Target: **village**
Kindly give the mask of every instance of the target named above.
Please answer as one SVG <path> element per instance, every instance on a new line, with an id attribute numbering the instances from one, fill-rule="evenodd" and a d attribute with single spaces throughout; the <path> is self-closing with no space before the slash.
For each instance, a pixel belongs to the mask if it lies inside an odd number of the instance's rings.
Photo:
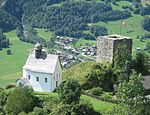
<path id="1" fill-rule="evenodd" d="M 96 59 L 96 55 L 97 47 L 96 45 L 90 46 L 85 46 L 75 47 L 75 45 L 74 45 L 78 40 L 73 38 L 67 37 L 65 37 L 57 36 L 57 38 L 55 42 L 55 44 L 59 45 L 60 49 L 59 47 L 59 51 L 58 49 L 55 49 L 53 53 L 60 56 L 60 57 L 62 64 L 63 67 L 66 68 L 77 62 L 92 61 L 94 61 Z"/>
<path id="2" fill-rule="evenodd" d="M 150 115 L 150 31 L 150 0 L 0 0 L 0 115 Z"/>

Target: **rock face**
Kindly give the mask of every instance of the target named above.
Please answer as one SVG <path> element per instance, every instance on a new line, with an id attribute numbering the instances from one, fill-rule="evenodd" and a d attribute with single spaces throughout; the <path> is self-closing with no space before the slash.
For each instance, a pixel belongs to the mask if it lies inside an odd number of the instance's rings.
<path id="1" fill-rule="evenodd" d="M 110 35 L 108 36 L 101 36 L 97 38 L 97 62 L 108 62 L 113 63 L 114 61 L 115 55 L 114 55 L 116 51 L 120 45 L 122 46 L 126 46 L 126 49 L 124 49 L 128 51 L 127 52 L 131 54 L 132 52 L 132 39 L 129 38 L 129 37 L 117 35 Z"/>

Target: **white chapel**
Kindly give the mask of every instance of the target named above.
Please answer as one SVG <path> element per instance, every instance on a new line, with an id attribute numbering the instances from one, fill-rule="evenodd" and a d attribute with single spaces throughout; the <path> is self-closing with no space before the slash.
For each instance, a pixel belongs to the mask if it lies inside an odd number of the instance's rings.
<path id="1" fill-rule="evenodd" d="M 17 85 L 21 84 L 30 86 L 32 87 L 34 91 L 45 92 L 51 92 L 57 87 L 60 85 L 62 77 L 62 67 L 60 62 L 59 57 L 58 55 L 47 54 L 43 49 L 41 44 L 37 43 L 35 46 L 35 47 L 34 51 L 31 52 L 24 66 L 23 67 L 23 76 L 22 78 L 17 80 L 16 83 Z"/>

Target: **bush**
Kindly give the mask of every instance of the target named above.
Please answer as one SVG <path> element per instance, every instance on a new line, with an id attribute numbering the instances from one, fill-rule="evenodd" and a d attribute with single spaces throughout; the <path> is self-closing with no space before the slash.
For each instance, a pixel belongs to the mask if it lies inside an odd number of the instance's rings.
<path id="1" fill-rule="evenodd" d="M 8 95 L 5 91 L 6 90 L 0 89 L 0 115 L 5 115 L 4 107 L 6 103 Z"/>
<path id="2" fill-rule="evenodd" d="M 73 79 L 69 79 L 61 83 L 59 90 L 59 97 L 62 103 L 69 104 L 75 103 L 79 103 L 81 94 L 81 87 L 79 83 L 77 83 L 79 82 Z"/>
<path id="3" fill-rule="evenodd" d="M 106 93 L 103 95 L 103 97 L 105 100 L 109 100 L 112 99 L 112 96 Z"/>
<path id="4" fill-rule="evenodd" d="M 101 113 L 95 111 L 91 104 L 88 102 L 82 101 L 78 104 L 62 104 L 62 103 L 58 105 L 59 106 L 52 111 L 52 115 L 101 115 Z"/>
<path id="5" fill-rule="evenodd" d="M 92 95 L 100 96 L 103 92 L 102 88 L 100 87 L 95 87 L 97 88 L 92 88 L 90 92 Z"/>
<path id="6" fill-rule="evenodd" d="M 114 72 L 112 68 L 109 63 L 105 63 L 101 64 L 103 63 L 89 62 L 83 62 L 78 64 L 77 64 L 73 66 L 69 69 L 66 71 L 65 71 L 63 75 L 65 79 L 72 78 L 76 79 L 81 85 L 82 89 L 85 90 L 91 89 L 95 87 L 102 87 L 104 91 L 113 91 L 113 86 L 115 77 Z"/>
<path id="7" fill-rule="evenodd" d="M 4 108 L 6 113 L 10 115 L 10 114 L 12 115 L 16 115 L 22 112 L 26 112 L 27 113 L 33 111 L 33 108 L 36 106 L 40 106 L 39 100 L 38 97 L 35 97 L 32 90 L 30 88 L 26 87 L 16 87 L 11 94 L 8 95 L 10 96 L 8 96 L 6 104 Z"/>
<path id="8" fill-rule="evenodd" d="M 10 49 L 7 50 L 7 55 L 11 55 L 12 53 Z"/>
<path id="9" fill-rule="evenodd" d="M 148 33 L 147 32 L 144 36 L 144 38 L 150 38 L 150 34 Z"/>
<path id="10" fill-rule="evenodd" d="M 139 51 L 141 52 L 137 52 L 135 56 L 135 59 L 132 60 L 132 69 L 134 69 L 138 74 L 141 73 L 143 75 L 149 75 L 150 71 L 150 60 L 149 62 L 150 58 L 149 55 L 144 52 L 145 51 Z"/>
<path id="11" fill-rule="evenodd" d="M 4 88 L 6 89 L 10 89 L 16 87 L 15 84 L 9 84 Z"/>
<path id="12" fill-rule="evenodd" d="M 142 28 L 148 31 L 150 31 L 150 19 L 147 15 L 146 18 L 145 16 L 141 23 Z"/>

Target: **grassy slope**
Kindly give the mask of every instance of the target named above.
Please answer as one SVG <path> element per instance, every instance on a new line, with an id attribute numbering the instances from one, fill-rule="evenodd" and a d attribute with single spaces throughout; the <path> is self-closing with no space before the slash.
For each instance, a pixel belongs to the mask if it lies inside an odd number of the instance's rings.
<path id="1" fill-rule="evenodd" d="M 142 5 L 146 6 L 144 5 L 149 4 L 150 4 L 150 1 L 148 0 L 140 0 L 142 1 Z"/>
<path id="2" fill-rule="evenodd" d="M 129 18 L 124 20 L 126 24 L 126 26 L 121 28 L 121 21 L 110 21 L 106 23 L 102 22 L 95 23 L 93 24 L 89 24 L 89 26 L 94 25 L 105 26 L 108 30 L 108 34 L 119 34 L 133 38 L 133 54 L 135 54 L 135 50 L 136 48 L 140 48 L 144 49 L 145 47 L 146 42 L 149 41 L 150 41 L 150 39 L 146 39 L 145 42 L 140 42 L 140 40 L 136 38 L 139 34 L 140 36 L 146 34 L 144 33 L 148 33 L 148 32 L 144 30 L 141 26 L 141 22 L 143 18 L 141 15 L 132 14 L 132 17 Z M 126 1 L 119 1 L 121 2 L 116 2 L 117 5 L 112 4 L 112 8 L 115 10 L 122 10 L 122 6 L 125 6 L 130 5 L 130 2 Z"/>
<path id="3" fill-rule="evenodd" d="M 33 46 L 34 45 L 28 44 L 30 43 L 21 42 L 17 36 L 16 37 L 16 33 L 15 31 L 11 31 L 11 32 L 6 33 L 6 35 L 9 39 L 10 40 L 10 44 L 11 44 L 9 49 L 13 50 L 12 51 L 12 55 L 7 55 L 6 50 L 8 49 L 2 49 L 4 50 L 0 51 L 0 87 L 5 85 L 16 80 L 18 78 L 22 76 L 22 66 L 24 65 L 28 55 L 30 51 Z"/>
<path id="4" fill-rule="evenodd" d="M 77 64 L 68 69 L 66 70 L 68 71 L 64 71 L 63 75 L 63 79 L 66 79 L 71 78 L 75 79 L 81 83 L 84 83 L 85 81 L 85 77 L 88 76 L 93 69 L 93 67 L 94 69 L 97 63 L 95 62 L 83 62 L 78 64 Z"/>
<path id="5" fill-rule="evenodd" d="M 82 99 L 91 103 L 92 103 L 93 106 L 96 111 L 102 111 L 111 110 L 115 105 L 115 104 L 108 102 L 98 100 L 94 98 L 88 96 L 82 95 L 81 98 Z"/>
<path id="6" fill-rule="evenodd" d="M 94 40 L 89 40 L 79 39 L 75 44 L 76 47 L 85 46 L 85 47 L 90 46 L 96 45 L 96 41 Z"/>
<path id="7" fill-rule="evenodd" d="M 94 98 L 88 97 L 90 96 L 82 95 L 81 98 L 82 99 L 89 102 L 90 103 L 91 103 L 96 111 L 100 111 L 111 110 L 115 105 L 115 104 L 103 101 L 98 100 Z M 39 96 L 43 96 L 47 97 L 48 95 L 48 97 L 58 99 L 59 98 L 57 93 L 42 93 L 36 92 L 35 94 Z"/>
<path id="8" fill-rule="evenodd" d="M 143 34 L 147 32 L 145 31 L 141 28 L 141 21 L 143 18 L 142 16 L 138 15 L 132 15 L 134 16 L 127 19 L 123 21 L 127 22 L 126 23 L 126 26 L 121 28 L 120 25 L 121 25 L 121 21 L 111 21 L 107 23 L 101 22 L 99 22 L 93 25 L 98 25 L 107 27 L 108 29 L 108 33 L 111 34 L 120 34 L 120 27 L 121 29 L 121 35 L 129 36 L 129 37 L 133 38 L 134 41 L 132 42 L 134 43 L 133 46 L 134 47 L 142 47 L 144 48 L 145 43 L 141 42 L 139 41 L 141 40 L 136 39 L 137 35 L 145 35 Z M 129 33 L 128 33 L 129 31 L 133 31 Z"/>
<path id="9" fill-rule="evenodd" d="M 147 31 L 143 30 L 143 28 L 141 26 L 141 22 L 143 18 L 141 15 L 132 14 L 132 17 L 129 18 L 124 20 L 126 22 L 126 26 L 122 28 L 121 27 L 121 21 L 110 21 L 106 23 L 102 22 L 95 23 L 89 24 L 89 26 L 93 25 L 97 25 L 106 27 L 108 30 L 108 34 L 119 34 L 133 38 L 133 55 L 134 55 L 136 50 L 134 49 L 139 48 L 140 48 L 144 49 L 145 47 L 146 42 L 149 41 L 150 41 L 150 39 L 146 39 L 145 42 L 140 42 L 140 40 L 136 38 L 139 34 L 140 36 L 146 34 L 144 33 L 148 33 Z M 130 4 L 130 2 L 128 1 L 118 1 L 120 2 L 116 2 L 116 4 L 111 4 L 113 9 L 116 10 L 123 10 L 122 7 L 123 6 L 129 6 Z M 77 46 L 81 46 L 79 45 L 82 44 L 86 45 L 82 42 L 87 42 L 86 41 L 82 41 L 82 40 L 77 43 Z M 95 44 L 97 43 L 93 41 L 92 43 Z M 144 4 L 145 2 L 146 1 L 142 2 Z M 101 0 L 97 0 L 98 2 Z M 86 30 L 85 32 L 87 32 Z M 129 32 L 130 31 L 132 32 Z"/>
<path id="10" fill-rule="evenodd" d="M 45 39 L 46 40 L 48 40 L 52 38 L 53 36 L 52 37 L 52 32 L 49 31 L 45 31 L 47 30 L 45 29 L 36 28 L 37 31 L 39 36 Z"/>
<path id="11" fill-rule="evenodd" d="M 116 10 L 122 10 L 123 5 L 124 6 L 126 6 L 130 5 L 130 2 L 128 1 L 118 1 L 120 2 L 116 2 L 116 5 L 112 4 L 111 4 L 113 9 Z"/>
<path id="12" fill-rule="evenodd" d="M 22 75 L 22 67 L 25 63 L 28 56 L 30 52 L 34 46 L 32 44 L 23 42 L 19 40 L 19 39 L 16 35 L 15 29 L 14 31 L 12 31 L 4 34 L 10 39 L 10 44 L 11 44 L 9 49 L 11 49 L 13 55 L 7 55 L 6 51 L 8 50 L 6 49 L 2 49 L 4 50 L 0 51 L 0 87 L 4 86 L 9 83 L 14 82 L 16 79 L 21 77 Z M 36 29 L 38 33 L 39 36 L 47 40 L 53 37 L 51 32 L 46 32 L 45 29 Z"/>

